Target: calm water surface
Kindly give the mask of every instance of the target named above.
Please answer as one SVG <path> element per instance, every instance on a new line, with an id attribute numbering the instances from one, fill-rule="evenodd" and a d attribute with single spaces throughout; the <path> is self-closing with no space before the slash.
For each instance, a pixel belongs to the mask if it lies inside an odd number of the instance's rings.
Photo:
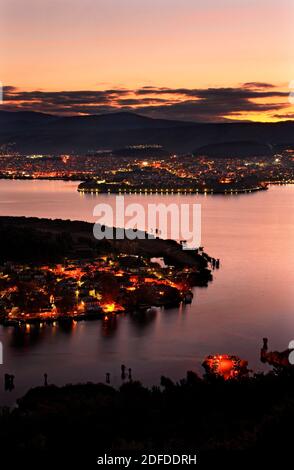
<path id="1" fill-rule="evenodd" d="M 31 386 L 42 384 L 44 371 L 48 374 L 49 382 L 59 384 L 82 381 L 105 381 L 105 373 L 110 371 L 112 384 L 120 385 L 120 367 L 122 363 L 133 369 L 133 377 L 147 384 L 159 383 L 159 378 L 163 374 L 179 380 L 188 369 L 201 372 L 201 362 L 208 353 L 232 353 L 248 360 L 251 368 L 255 370 L 263 370 L 258 356 L 262 338 L 268 335 L 272 349 L 284 349 L 294 337 L 293 295 L 294 271 L 294 186 L 273 186 L 268 191 L 236 196 L 141 196 L 137 195 L 125 196 L 128 201 L 146 204 L 153 202 L 196 202 L 202 204 L 202 243 L 209 254 L 221 258 L 221 269 L 214 273 L 214 279 L 208 288 L 197 288 L 194 292 L 193 304 L 179 309 L 159 310 L 141 319 L 129 315 L 121 316 L 110 322 L 81 322 L 71 329 L 49 326 L 31 329 L 30 333 L 17 332 L 14 328 L 0 328 L 0 338 L 4 347 L 4 363 L 0 368 L 0 404 L 13 402 Z M 0 185 L 0 215 L 20 215 L 93 221 L 93 207 L 99 202 L 109 202 L 114 205 L 115 195 L 96 196 L 82 195 L 76 191 L 77 183 L 56 181 L 15 181 L 1 180 Z M 3 377 L 5 372 L 14 373 L 16 389 L 11 393 L 3 391 Z"/>

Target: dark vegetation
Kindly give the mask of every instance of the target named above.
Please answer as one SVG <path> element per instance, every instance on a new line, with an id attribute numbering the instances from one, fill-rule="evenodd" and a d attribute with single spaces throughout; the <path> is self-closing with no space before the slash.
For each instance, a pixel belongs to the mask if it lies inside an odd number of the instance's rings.
<path id="1" fill-rule="evenodd" d="M 121 240 L 96 240 L 93 235 L 93 223 L 56 219 L 55 220 L 34 218 L 1 216 L 0 221 L 0 261 L 52 262 L 61 261 L 66 257 L 79 258 L 90 258 L 96 255 L 122 253 L 147 257 L 163 257 L 167 263 L 179 266 L 194 266 L 205 278 L 210 279 L 210 273 L 207 269 L 207 258 L 191 251 L 186 251 L 176 242 L 172 240 L 164 240 L 156 238 L 130 240 L 126 238 Z"/>
<path id="2" fill-rule="evenodd" d="M 0 419 L 0 441 L 4 454 L 22 455 L 30 461 L 37 451 L 47 452 L 51 456 L 81 457 L 92 460 L 106 452 L 125 456 L 127 452 L 154 453 L 187 453 L 188 449 L 201 454 L 203 463 L 213 456 L 225 456 L 228 465 L 235 452 L 240 456 L 260 454 L 264 460 L 278 455 L 283 469 L 283 459 L 292 446 L 292 434 L 291 429 L 294 417 L 294 369 L 286 369 L 239 379 L 224 380 L 220 377 L 206 376 L 202 379 L 192 372 L 188 372 L 186 378 L 176 384 L 166 377 L 161 377 L 161 387 L 146 388 L 138 382 L 126 382 L 117 390 L 108 385 L 91 383 L 65 386 L 61 388 L 51 385 L 30 390 L 18 403 L 19 407 L 13 411 L 3 410 Z"/>
<path id="3" fill-rule="evenodd" d="M 15 231 L 14 227 L 4 225 L 0 227 L 0 238 L 1 242 L 0 247 L 0 262 L 3 262 L 7 260 L 21 262 L 29 262 L 33 261 L 37 262 L 58 261 L 65 257 L 71 249 L 73 244 L 70 234 L 63 232 L 59 234 L 44 233 L 34 229 L 25 227 L 20 230 Z"/>

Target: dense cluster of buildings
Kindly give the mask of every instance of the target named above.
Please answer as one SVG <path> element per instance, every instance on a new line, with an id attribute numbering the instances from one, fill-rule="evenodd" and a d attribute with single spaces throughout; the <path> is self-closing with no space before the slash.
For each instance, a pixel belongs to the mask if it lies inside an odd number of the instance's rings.
<path id="1" fill-rule="evenodd" d="M 0 317 L 3 324 L 9 325 L 28 324 L 36 322 L 52 322 L 64 320 L 69 321 L 105 317 L 123 312 L 145 311 L 154 306 L 177 306 L 182 302 L 191 303 L 193 295 L 190 289 L 192 284 L 193 268 L 186 268 L 179 270 L 172 266 L 166 266 L 162 259 L 150 259 L 139 256 L 122 254 L 116 257 L 108 256 L 85 260 L 65 260 L 63 264 L 41 265 L 35 265 L 7 262 L 0 266 Z"/>
<path id="2" fill-rule="evenodd" d="M 85 180 L 94 180 L 103 191 L 116 192 L 120 189 L 131 192 L 155 189 L 173 191 L 182 190 L 203 192 L 213 190 L 218 191 L 253 188 L 260 183 L 276 182 L 285 183 L 294 182 L 294 150 L 287 149 L 278 154 L 271 156 L 243 158 L 215 158 L 204 156 L 164 154 L 155 147 L 150 154 L 150 150 L 147 158 L 144 152 L 140 157 L 140 152 L 134 153 L 132 149 L 121 153 L 108 151 L 102 151 L 87 155 L 36 155 L 0 154 L 0 178 L 51 178 Z"/>

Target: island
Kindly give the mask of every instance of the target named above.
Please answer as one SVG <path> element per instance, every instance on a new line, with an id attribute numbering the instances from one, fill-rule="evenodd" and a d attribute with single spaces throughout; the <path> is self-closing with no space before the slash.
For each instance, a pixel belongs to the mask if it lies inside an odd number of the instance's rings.
<path id="1" fill-rule="evenodd" d="M 241 181 L 231 182 L 229 178 L 221 182 L 213 181 L 209 184 L 203 184 L 187 179 L 170 178 L 166 183 L 159 179 L 155 177 L 147 181 L 143 179 L 140 181 L 133 181 L 132 184 L 124 182 L 112 181 L 107 182 L 94 179 L 89 179 L 80 183 L 77 189 L 80 193 L 123 194 L 153 194 L 157 195 L 170 194 L 232 194 L 249 193 L 268 189 L 268 184 L 251 178 L 245 179 Z"/>

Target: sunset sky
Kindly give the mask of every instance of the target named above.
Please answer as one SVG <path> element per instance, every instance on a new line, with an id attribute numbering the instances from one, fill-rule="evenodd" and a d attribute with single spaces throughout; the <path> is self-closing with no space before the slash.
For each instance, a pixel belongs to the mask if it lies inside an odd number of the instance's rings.
<path id="1" fill-rule="evenodd" d="M 1 59 L 0 78 L 4 86 L 4 101 L 0 109 L 23 109 L 65 114 L 101 113 L 120 109 L 133 110 L 151 116 L 206 121 L 233 119 L 249 119 L 267 121 L 294 118 L 294 110 L 288 100 L 290 80 L 294 80 L 293 22 L 294 18 L 294 0 L 44 0 L 1 0 L 0 29 L 1 33 L 0 50 Z"/>

